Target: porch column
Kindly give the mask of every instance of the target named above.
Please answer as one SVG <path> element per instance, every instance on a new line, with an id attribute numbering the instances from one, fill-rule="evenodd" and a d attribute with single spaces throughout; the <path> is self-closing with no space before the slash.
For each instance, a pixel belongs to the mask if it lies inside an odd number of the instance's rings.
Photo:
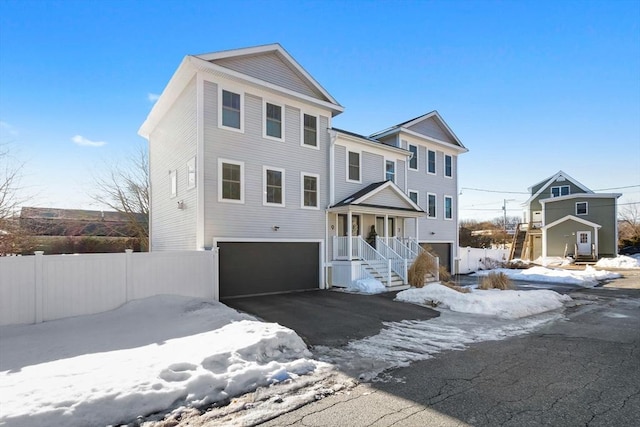
<path id="1" fill-rule="evenodd" d="M 389 235 L 388 224 L 388 214 L 385 214 L 384 219 L 384 235 L 385 239 L 388 239 Z M 385 240 L 385 242 L 388 242 L 388 240 Z"/>
<path id="2" fill-rule="evenodd" d="M 419 224 L 419 219 L 417 216 L 415 219 L 415 238 L 417 243 L 419 240 L 419 232 L 418 228 Z"/>
<path id="3" fill-rule="evenodd" d="M 347 246 L 348 254 L 348 258 L 350 261 L 353 257 L 353 255 L 352 248 L 353 250 L 352 239 L 352 212 L 349 210 L 347 214 L 347 226 L 346 224 L 348 241 Z"/>

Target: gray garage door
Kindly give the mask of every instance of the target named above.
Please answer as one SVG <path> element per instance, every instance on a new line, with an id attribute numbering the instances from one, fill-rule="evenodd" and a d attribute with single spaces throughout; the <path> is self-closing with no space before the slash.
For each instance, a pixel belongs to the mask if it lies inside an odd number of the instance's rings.
<path id="1" fill-rule="evenodd" d="M 426 246 L 430 247 L 435 254 L 439 257 L 440 265 L 446 267 L 449 272 L 453 271 L 452 270 L 451 259 L 451 251 L 452 245 L 449 243 L 431 243 L 427 244 L 421 244 L 422 246 Z"/>
<path id="2" fill-rule="evenodd" d="M 319 243 L 299 242 L 219 242 L 219 283 L 220 299 L 225 298 L 270 293 L 317 289 L 319 285 L 320 270 L 319 251 Z"/>

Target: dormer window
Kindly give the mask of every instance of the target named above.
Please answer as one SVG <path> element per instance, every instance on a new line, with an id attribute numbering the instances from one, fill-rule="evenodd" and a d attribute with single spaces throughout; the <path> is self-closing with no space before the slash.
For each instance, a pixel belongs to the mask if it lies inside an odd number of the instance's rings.
<path id="1" fill-rule="evenodd" d="M 551 187 L 551 197 L 556 197 L 565 196 L 570 194 L 570 187 L 568 186 L 554 186 L 556 187 Z"/>

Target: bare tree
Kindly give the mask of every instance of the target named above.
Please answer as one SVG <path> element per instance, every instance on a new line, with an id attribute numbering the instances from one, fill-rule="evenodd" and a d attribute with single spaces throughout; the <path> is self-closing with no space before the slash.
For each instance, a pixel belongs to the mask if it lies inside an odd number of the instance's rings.
<path id="1" fill-rule="evenodd" d="M 625 206 L 620 210 L 619 217 L 619 244 L 622 246 L 631 246 L 640 244 L 640 202 L 638 203 L 632 203 Z"/>
<path id="2" fill-rule="evenodd" d="M 29 245 L 27 237 L 20 227 L 18 212 L 20 205 L 27 200 L 27 196 L 23 192 L 20 183 L 22 175 L 21 174 L 24 164 L 13 155 L 10 144 L 4 143 L 0 143 L 0 256 L 11 254 L 20 253 L 27 249 Z"/>
<path id="3" fill-rule="evenodd" d="M 95 193 L 90 195 L 94 200 L 126 216 L 130 228 L 130 234 L 140 240 L 141 250 L 147 251 L 149 238 L 148 226 L 149 210 L 149 171 L 148 154 L 146 148 L 140 147 L 137 152 L 123 163 L 114 165 L 105 174 L 98 176 L 94 176 Z"/>

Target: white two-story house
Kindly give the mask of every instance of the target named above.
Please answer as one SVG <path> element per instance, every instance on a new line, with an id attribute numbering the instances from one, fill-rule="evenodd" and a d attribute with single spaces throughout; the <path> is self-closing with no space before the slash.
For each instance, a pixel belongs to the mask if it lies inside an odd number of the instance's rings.
<path id="1" fill-rule="evenodd" d="M 155 251 L 182 250 L 213 250 L 216 254 L 219 298 L 347 285 L 358 278 L 376 277 L 388 286 L 406 284 L 406 270 L 425 244 L 438 253 L 441 263 L 451 269 L 457 254 L 457 156 L 467 150 L 436 111 L 366 137 L 332 127 L 332 118 L 345 109 L 278 44 L 276 44 L 185 57 L 138 132 L 149 141 L 150 183 L 150 250 Z M 372 226 L 379 238 L 370 239 Z"/>

